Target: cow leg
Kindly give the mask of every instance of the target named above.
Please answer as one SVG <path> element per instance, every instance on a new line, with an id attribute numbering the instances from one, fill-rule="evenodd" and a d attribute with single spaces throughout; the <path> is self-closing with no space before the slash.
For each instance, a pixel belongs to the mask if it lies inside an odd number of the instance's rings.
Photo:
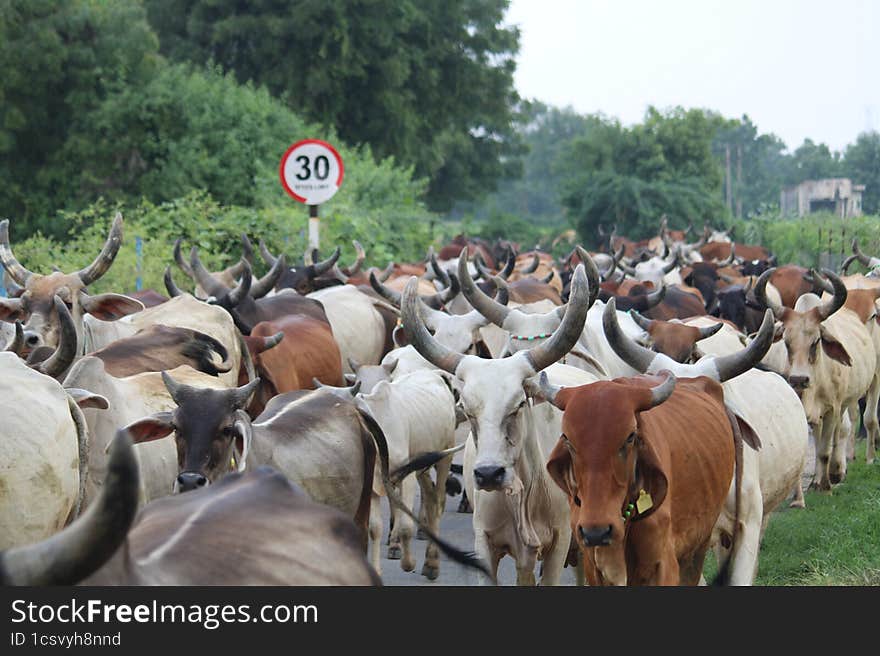
<path id="1" fill-rule="evenodd" d="M 466 490 L 462 490 L 462 496 L 457 512 L 462 513 L 472 513 L 473 509 L 468 499 Z"/>
<path id="2" fill-rule="evenodd" d="M 871 464 L 874 460 L 874 454 L 876 446 L 880 443 L 880 421 L 878 421 L 878 401 L 880 401 L 880 373 L 874 379 L 871 386 L 868 391 L 866 399 L 866 407 L 864 415 L 864 423 L 866 431 L 866 463 Z"/>
<path id="3" fill-rule="evenodd" d="M 414 522 L 410 516 L 398 511 L 395 517 L 395 528 L 402 553 L 401 560 L 401 569 L 408 572 L 415 569 L 415 560 L 412 553 L 412 541 L 414 534 Z M 401 484 L 401 499 L 408 508 L 413 508 L 417 483 L 414 476 L 410 475 L 405 478 Z"/>
<path id="4" fill-rule="evenodd" d="M 440 522 L 445 504 L 445 487 L 451 463 L 447 457 L 435 465 L 436 477 L 436 482 L 432 482 L 428 472 L 423 472 L 418 479 L 421 486 L 423 505 L 427 510 L 427 524 L 430 530 L 440 536 Z M 430 580 L 434 580 L 438 577 L 440 564 L 439 549 L 433 542 L 429 542 L 426 548 L 425 561 L 421 573 Z"/>
<path id="5" fill-rule="evenodd" d="M 840 411 L 832 410 L 825 415 L 816 427 L 814 434 L 814 438 L 816 454 L 815 473 L 811 487 L 824 491 L 831 491 L 831 485 L 829 477 L 829 463 L 832 452 L 834 432 L 840 424 Z"/>
<path id="6" fill-rule="evenodd" d="M 805 501 L 803 487 L 800 478 L 800 476 L 794 486 L 793 495 L 793 500 L 790 502 L 789 507 L 794 508 L 805 508 Z"/>
<path id="7" fill-rule="evenodd" d="M 374 493 L 371 499 L 371 509 L 369 523 L 370 551 L 370 559 L 373 566 L 377 573 L 381 575 L 381 560 L 380 555 L 382 531 L 383 527 L 382 522 L 380 497 Z"/>
<path id="8" fill-rule="evenodd" d="M 489 565 L 490 571 L 495 579 L 497 580 L 498 567 L 503 553 L 498 549 L 493 548 L 490 544 L 488 536 L 484 530 L 474 525 L 475 550 L 476 556 Z M 480 571 L 477 575 L 479 585 L 493 585 L 493 582 Z"/>
<path id="9" fill-rule="evenodd" d="M 829 481 L 834 485 L 841 483 L 846 478 L 847 464 L 847 454 L 850 448 L 850 444 L 853 439 L 853 417 L 858 418 L 853 412 L 853 403 L 842 414 L 840 423 L 834 431 L 832 441 L 831 457 L 829 461 Z"/>
<path id="10" fill-rule="evenodd" d="M 581 587 L 585 585 L 585 579 L 584 558 L 582 552 L 578 549 L 577 562 L 575 568 L 575 577 L 576 585 Z"/>
<path id="11" fill-rule="evenodd" d="M 540 582 L 540 586 L 554 586 L 559 585 L 564 568 L 571 542 L 571 531 L 570 526 L 567 522 L 563 527 L 557 529 L 553 544 L 549 551 L 544 556 Z"/>

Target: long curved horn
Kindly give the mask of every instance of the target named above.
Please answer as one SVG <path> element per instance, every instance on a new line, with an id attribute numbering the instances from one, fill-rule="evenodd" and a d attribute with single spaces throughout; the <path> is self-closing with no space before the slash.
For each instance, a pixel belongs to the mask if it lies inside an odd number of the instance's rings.
<path id="1" fill-rule="evenodd" d="M 743 350 L 729 355 L 716 357 L 714 361 L 719 375 L 719 382 L 723 383 L 749 370 L 762 359 L 773 344 L 774 330 L 774 314 L 769 308 L 765 313 L 761 326 L 754 340 Z"/>
<path id="2" fill-rule="evenodd" d="M 107 239 L 100 253 L 89 266 L 76 272 L 84 285 L 90 285 L 100 278 L 108 271 L 114 260 L 118 252 L 122 242 L 123 232 L 123 221 L 121 213 L 117 212 L 115 216 Z"/>
<path id="3" fill-rule="evenodd" d="M 432 250 L 430 257 L 430 265 L 437 279 L 439 279 L 445 287 L 449 287 L 451 283 L 447 273 L 439 264 Z"/>
<path id="4" fill-rule="evenodd" d="M 785 308 L 768 298 L 766 294 L 766 285 L 772 275 L 776 270 L 775 266 L 761 274 L 756 283 L 754 290 L 755 298 L 759 305 L 771 309 L 776 318 L 781 318 Z"/>
<path id="5" fill-rule="evenodd" d="M 76 357 L 78 344 L 76 328 L 67 306 L 59 297 L 55 295 L 54 304 L 60 325 L 59 341 L 54 353 L 38 365 L 37 369 L 42 373 L 52 378 L 56 378 L 63 374 L 70 366 Z"/>
<path id="6" fill-rule="evenodd" d="M 532 262 L 528 265 L 519 270 L 519 273 L 524 274 L 530 274 L 537 270 L 540 263 L 540 258 L 537 252 L 533 254 L 533 258 Z"/>
<path id="7" fill-rule="evenodd" d="M 661 383 L 651 388 L 651 403 L 650 407 L 655 407 L 668 399 L 674 391 L 676 383 L 676 377 L 670 370 L 662 370 L 657 374 L 662 376 L 665 375 L 665 380 Z"/>
<path id="8" fill-rule="evenodd" d="M 26 286 L 28 280 L 35 274 L 19 263 L 13 254 L 9 241 L 8 229 L 9 223 L 9 219 L 4 219 L 0 224 L 0 261 L 11 278 L 19 285 Z"/>
<path id="9" fill-rule="evenodd" d="M 198 255 L 198 248 L 193 245 L 190 255 L 190 263 L 195 281 L 211 296 L 221 298 L 230 291 L 227 287 L 215 279 L 213 275 L 205 269 Z"/>
<path id="10" fill-rule="evenodd" d="M 504 305 L 497 302 L 484 293 L 474 282 L 467 268 L 467 258 L 466 253 L 459 256 L 458 271 L 463 293 L 470 304 L 481 314 L 494 324 L 501 328 L 512 310 Z"/>
<path id="11" fill-rule="evenodd" d="M 867 267 L 872 267 L 876 264 L 873 262 L 879 258 L 872 258 L 864 254 L 860 249 L 856 238 L 854 238 L 852 243 L 852 247 L 853 253 L 857 258 L 859 262 Z"/>
<path id="12" fill-rule="evenodd" d="M 5 347 L 5 352 L 11 352 L 20 356 L 20 353 L 24 345 L 24 338 L 23 327 L 20 321 L 15 321 L 15 333 L 13 338 Z"/>
<path id="13" fill-rule="evenodd" d="M 579 259 L 584 266 L 585 273 L 589 287 L 589 306 L 591 307 L 598 297 L 600 291 L 600 274 L 594 260 L 582 246 L 578 245 L 576 247 Z"/>
<path id="14" fill-rule="evenodd" d="M 267 294 L 274 288 L 286 268 L 286 258 L 283 253 L 275 262 L 267 274 L 251 284 L 250 291 L 251 297 L 255 299 L 263 298 Z"/>
<path id="15" fill-rule="evenodd" d="M 555 275 L 555 271 L 551 270 L 548 275 L 541 279 L 540 280 L 541 282 L 545 284 L 549 284 L 551 282 Z"/>
<path id="16" fill-rule="evenodd" d="M 617 261 L 617 267 L 619 268 L 627 274 L 633 277 L 637 276 L 636 275 L 636 271 L 634 267 L 629 266 L 625 264 L 621 261 Z"/>
<path id="17" fill-rule="evenodd" d="M 195 280 L 195 275 L 191 267 L 184 260 L 181 252 L 182 238 L 178 238 L 175 242 L 173 253 L 174 260 L 183 273 L 184 273 L 191 279 Z"/>
<path id="18" fill-rule="evenodd" d="M 246 260 L 241 260 L 243 267 L 243 272 L 238 285 L 229 291 L 226 298 L 229 305 L 233 307 L 238 306 L 241 302 L 249 293 L 253 281 L 251 268 Z"/>
<path id="19" fill-rule="evenodd" d="M 827 269 L 822 269 L 821 272 L 830 282 L 833 287 L 833 298 L 817 307 L 815 309 L 822 322 L 832 315 L 845 304 L 847 297 L 847 290 L 843 282 L 831 271 Z"/>
<path id="20" fill-rule="evenodd" d="M 408 282 L 402 295 L 401 311 L 403 326 L 408 342 L 425 358 L 439 368 L 453 374 L 465 356 L 452 350 L 441 344 L 429 333 L 422 320 L 417 292 L 418 279 L 413 276 Z"/>
<path id="21" fill-rule="evenodd" d="M 119 430 L 111 444 L 104 484 L 96 501 L 75 521 L 59 533 L 39 543 L 10 549 L 0 554 L 0 582 L 7 585 L 43 586 L 48 585 L 71 585 L 79 582 L 94 573 L 112 557 L 124 540 L 137 513 L 140 473 L 131 438 L 125 431 Z"/>
<path id="22" fill-rule="evenodd" d="M 402 294 L 382 284 L 377 278 L 374 271 L 371 271 L 369 276 L 370 284 L 377 293 L 397 307 L 401 307 L 402 301 Z"/>
<path id="23" fill-rule="evenodd" d="M 276 262 L 277 258 L 271 254 L 266 245 L 264 241 L 260 238 L 259 245 L 259 249 L 261 256 L 266 263 L 270 266 L 274 266 Z"/>
<path id="24" fill-rule="evenodd" d="M 804 280 L 815 287 L 819 287 L 825 292 L 832 294 L 834 294 L 834 287 L 829 281 L 825 279 L 813 269 L 811 268 L 808 274 L 802 276 Z"/>
<path id="25" fill-rule="evenodd" d="M 841 274 L 846 275 L 851 264 L 855 261 L 859 259 L 858 255 L 852 255 L 847 257 L 842 264 L 840 270 Z"/>
<path id="26" fill-rule="evenodd" d="M 171 269 L 170 265 L 166 267 L 164 277 L 164 282 L 166 289 L 171 297 L 176 297 L 182 295 L 183 293 L 176 285 L 172 278 Z"/>
<path id="27" fill-rule="evenodd" d="M 337 246 L 333 254 L 325 260 L 318 262 L 313 265 L 316 276 L 320 276 L 330 270 L 336 263 L 340 256 L 341 251 L 339 247 Z"/>
<path id="28" fill-rule="evenodd" d="M 379 281 L 384 282 L 388 280 L 394 271 L 395 267 L 393 260 L 386 267 L 377 277 Z"/>
<path id="29" fill-rule="evenodd" d="M 525 352 L 527 358 L 536 373 L 556 362 L 567 354 L 575 345 L 582 334 L 588 310 L 592 304 L 590 300 L 591 292 L 583 263 L 579 264 L 572 277 L 572 284 L 566 311 L 560 325 L 545 342 Z"/>
<path id="30" fill-rule="evenodd" d="M 254 251 L 253 246 L 246 233 L 242 233 L 240 237 L 242 245 L 242 258 L 248 262 L 252 267 L 254 263 Z"/>
<path id="31" fill-rule="evenodd" d="M 649 331 L 654 321 L 645 317 L 635 310 L 630 310 L 629 314 L 636 324 L 640 326 L 644 331 Z"/>
<path id="32" fill-rule="evenodd" d="M 646 373 L 657 354 L 633 341 L 623 332 L 618 323 L 615 299 L 611 298 L 608 302 L 603 313 L 603 329 L 607 339 L 612 348 L 621 359 L 640 373 Z"/>
<path id="33" fill-rule="evenodd" d="M 720 322 L 711 326 L 703 327 L 698 328 L 699 332 L 699 336 L 697 341 L 707 338 L 717 333 L 722 329 L 724 324 Z"/>
<path id="34" fill-rule="evenodd" d="M 673 257 L 672 261 L 662 267 L 661 270 L 665 275 L 673 271 L 678 265 L 678 257 Z"/>
<path id="35" fill-rule="evenodd" d="M 487 280 L 491 279 L 495 274 L 487 267 L 479 251 L 477 251 L 474 256 L 472 261 L 474 265 L 484 279 Z M 462 250 L 466 252 L 466 248 Z"/>
<path id="36" fill-rule="evenodd" d="M 353 240 L 352 243 L 356 252 L 356 259 L 354 263 L 348 267 L 343 267 L 341 270 L 343 274 L 350 277 L 359 272 L 365 259 L 365 252 L 361 244 L 357 240 Z"/>

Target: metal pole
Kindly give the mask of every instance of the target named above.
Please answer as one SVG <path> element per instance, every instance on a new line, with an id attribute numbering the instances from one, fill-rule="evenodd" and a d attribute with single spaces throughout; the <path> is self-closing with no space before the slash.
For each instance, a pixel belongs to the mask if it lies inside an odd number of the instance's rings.
<path id="1" fill-rule="evenodd" d="M 309 247 L 315 249 L 320 248 L 319 239 L 319 234 L 320 222 L 318 210 L 319 205 L 309 205 Z"/>
<path id="2" fill-rule="evenodd" d="M 136 291 L 142 291 L 143 251 L 143 244 L 141 236 L 137 236 L 135 240 L 136 252 L 136 270 L 137 274 L 136 281 Z"/>

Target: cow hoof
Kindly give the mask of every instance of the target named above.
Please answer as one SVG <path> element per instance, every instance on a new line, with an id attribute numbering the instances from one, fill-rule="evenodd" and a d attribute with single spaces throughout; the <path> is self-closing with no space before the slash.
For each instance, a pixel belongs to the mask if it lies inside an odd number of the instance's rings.
<path id="1" fill-rule="evenodd" d="M 402 556 L 402 548 L 398 545 L 393 545 L 388 547 L 387 558 L 391 560 L 400 560 Z"/>
<path id="2" fill-rule="evenodd" d="M 417 540 L 424 541 L 428 539 L 428 538 L 424 531 L 421 528 L 417 530 L 416 537 Z"/>
<path id="3" fill-rule="evenodd" d="M 796 501 L 792 501 L 789 505 L 790 508 L 805 508 L 805 502 L 802 500 L 794 500 Z"/>
<path id="4" fill-rule="evenodd" d="M 837 473 L 829 474 L 829 479 L 831 484 L 834 485 L 840 484 L 844 479 L 844 475 Z"/>
<path id="5" fill-rule="evenodd" d="M 412 572 L 415 568 L 415 560 L 405 560 L 405 559 L 401 561 L 401 566 L 402 570 L 406 572 Z"/>
<path id="6" fill-rule="evenodd" d="M 433 581 L 437 579 L 439 575 L 439 565 L 428 565 L 427 563 L 423 565 L 421 573 L 424 576 L 429 580 Z"/>
<path id="7" fill-rule="evenodd" d="M 465 498 L 463 498 L 459 505 L 458 510 L 459 513 L 472 513 L 473 510 L 469 501 Z"/>

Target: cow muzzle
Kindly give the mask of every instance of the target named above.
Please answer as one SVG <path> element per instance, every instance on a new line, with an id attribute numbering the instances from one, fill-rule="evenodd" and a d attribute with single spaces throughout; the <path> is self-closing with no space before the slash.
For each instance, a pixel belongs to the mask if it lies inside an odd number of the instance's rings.
<path id="1" fill-rule="evenodd" d="M 473 471 L 475 484 L 478 489 L 489 491 L 500 490 L 505 482 L 506 474 L 506 468 L 502 466 L 492 465 L 476 467 Z"/>
<path id="2" fill-rule="evenodd" d="M 799 375 L 790 375 L 788 379 L 790 386 L 796 391 L 801 392 L 809 388 L 811 380 L 809 376 Z"/>
<path id="3" fill-rule="evenodd" d="M 578 526 L 578 532 L 585 546 L 590 547 L 607 546 L 611 544 L 613 527 L 610 524 L 602 526 L 592 526 L 585 528 L 582 526 Z"/>
<path id="4" fill-rule="evenodd" d="M 206 486 L 208 483 L 208 479 L 202 474 L 198 472 L 181 472 L 177 478 L 178 489 L 180 493 L 193 490 Z"/>

